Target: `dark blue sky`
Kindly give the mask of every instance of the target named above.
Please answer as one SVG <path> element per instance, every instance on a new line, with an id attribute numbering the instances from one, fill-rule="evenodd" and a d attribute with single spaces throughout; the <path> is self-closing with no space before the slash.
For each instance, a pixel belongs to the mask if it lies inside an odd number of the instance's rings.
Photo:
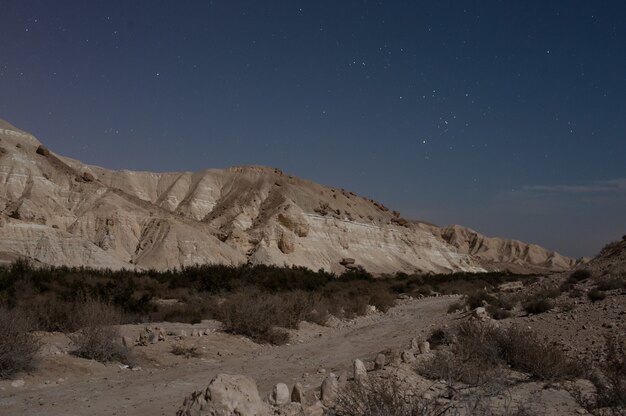
<path id="1" fill-rule="evenodd" d="M 626 3 L 622 1 L 294 1 L 60 1 L 0 0 L 0 116 L 31 132 L 56 152 L 106 167 L 162 171 L 192 170 L 248 164 L 272 165 L 296 175 L 378 199 L 408 217 L 442 224 L 459 223 L 486 233 L 538 243 L 571 256 L 594 255 L 604 243 L 626 233 Z"/>

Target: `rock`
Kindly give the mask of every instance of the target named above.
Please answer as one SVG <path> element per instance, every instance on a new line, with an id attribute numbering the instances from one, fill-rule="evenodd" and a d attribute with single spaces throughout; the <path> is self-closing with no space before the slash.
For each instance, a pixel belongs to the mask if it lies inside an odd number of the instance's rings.
<path id="1" fill-rule="evenodd" d="M 356 260 L 353 258 L 343 258 L 339 263 L 344 266 L 356 264 L 355 263 Z"/>
<path id="2" fill-rule="evenodd" d="M 191 337 L 198 337 L 199 335 L 199 331 L 196 329 L 192 329 L 191 333 Z"/>
<path id="3" fill-rule="evenodd" d="M 410 346 L 411 351 L 412 350 L 417 350 L 419 347 L 419 342 L 417 338 L 412 338 Z"/>
<path id="4" fill-rule="evenodd" d="M 420 354 L 426 354 L 430 352 L 430 343 L 427 341 L 423 341 L 425 342 L 421 342 L 418 347 Z"/>
<path id="5" fill-rule="evenodd" d="M 245 376 L 220 374 L 213 379 L 205 390 L 194 392 L 185 399 L 182 406 L 176 413 L 177 416 L 225 416 L 229 415 L 250 416 L 264 416 L 270 414 L 269 408 L 260 398 L 256 384 L 254 380 Z"/>
<path id="6" fill-rule="evenodd" d="M 140 346 L 147 346 L 149 342 L 148 340 L 148 336 L 145 332 L 141 332 L 139 336 L 137 344 Z"/>
<path id="7" fill-rule="evenodd" d="M 278 247 L 282 253 L 287 254 L 293 253 L 295 249 L 293 238 L 291 234 L 292 233 L 285 232 L 283 233 L 282 233 L 278 241 Z"/>
<path id="8" fill-rule="evenodd" d="M 11 381 L 11 386 L 15 388 L 20 388 L 24 386 L 25 385 L 25 381 L 21 379 L 19 379 L 12 382 Z"/>
<path id="9" fill-rule="evenodd" d="M 472 311 L 473 315 L 476 319 L 478 319 L 482 321 L 488 320 L 490 319 L 489 315 L 486 310 L 485 307 L 478 307 Z"/>
<path id="10" fill-rule="evenodd" d="M 50 152 L 48 148 L 40 144 L 36 150 L 36 153 L 43 156 L 49 156 Z"/>
<path id="11" fill-rule="evenodd" d="M 130 337 L 124 336 L 122 338 L 122 345 L 127 348 L 131 348 L 134 344 L 134 343 Z"/>
<path id="12" fill-rule="evenodd" d="M 164 331 L 160 329 L 158 337 L 158 341 L 165 341 L 166 339 L 166 335 Z"/>
<path id="13" fill-rule="evenodd" d="M 342 371 L 339 375 L 338 380 L 338 384 L 340 388 L 341 388 L 345 387 L 348 381 L 348 375 L 346 371 Z"/>
<path id="14" fill-rule="evenodd" d="M 372 305 L 368 305 L 366 309 L 366 315 L 372 315 L 377 313 L 378 311 L 376 307 L 377 306 Z"/>
<path id="15" fill-rule="evenodd" d="M 95 177 L 92 173 L 88 172 L 84 172 L 82 176 L 82 179 L 86 182 L 91 182 L 95 180 L 96 179 Z"/>
<path id="16" fill-rule="evenodd" d="M 333 404 L 337 397 L 338 392 L 339 388 L 338 381 L 336 377 L 333 373 L 329 373 L 331 374 L 322 382 L 321 389 L 321 398 L 324 404 L 328 405 Z"/>
<path id="17" fill-rule="evenodd" d="M 304 404 L 306 400 L 305 397 L 305 392 L 303 387 L 301 383 L 296 383 L 293 388 L 291 394 L 291 400 L 292 402 Z"/>
<path id="18" fill-rule="evenodd" d="M 289 389 L 287 385 L 283 383 L 279 383 L 274 386 L 271 395 L 270 393 L 269 402 L 273 405 L 279 405 L 277 406 L 284 405 L 290 403 L 290 394 Z"/>
<path id="19" fill-rule="evenodd" d="M 361 360 L 357 359 L 355 359 L 353 363 L 353 374 L 354 380 L 360 383 L 366 382 L 368 379 L 367 370 L 364 364 Z"/>
<path id="20" fill-rule="evenodd" d="M 409 364 L 411 364 L 415 362 L 417 360 L 412 352 L 407 350 L 408 351 L 403 351 L 401 355 L 402 362 Z"/>
<path id="21" fill-rule="evenodd" d="M 323 404 L 319 401 L 316 402 L 316 403 L 309 407 L 304 409 L 304 415 L 307 416 L 323 416 L 324 414 L 324 409 L 325 411 Z"/>
<path id="22" fill-rule="evenodd" d="M 386 358 L 385 354 L 381 353 L 379 353 L 376 358 L 375 361 L 375 369 L 377 370 L 383 370 L 386 363 Z"/>
<path id="23" fill-rule="evenodd" d="M 185 330 L 181 330 L 179 334 L 180 339 L 181 338 L 183 338 L 187 337 L 187 332 Z"/>

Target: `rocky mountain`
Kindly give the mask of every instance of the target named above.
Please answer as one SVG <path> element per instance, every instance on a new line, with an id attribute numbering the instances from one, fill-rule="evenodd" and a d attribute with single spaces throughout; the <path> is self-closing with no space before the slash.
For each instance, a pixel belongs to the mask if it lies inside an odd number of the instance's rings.
<path id="1" fill-rule="evenodd" d="M 462 271 L 477 272 L 514 266 L 521 270 L 564 270 L 572 267 L 575 261 L 537 246 L 509 240 L 485 237 L 471 230 L 456 226 L 441 228 L 428 224 L 404 219 L 381 204 L 345 190 L 327 187 L 289 175 L 277 169 L 254 166 L 213 169 L 197 172 L 163 173 L 116 171 L 87 165 L 51 152 L 30 134 L 0 120 L 0 262 L 26 257 L 43 264 L 113 268 L 144 268 L 165 269 L 198 264 L 217 263 L 226 264 L 257 263 L 302 266 L 339 272 L 359 265 L 374 273 L 396 272 L 445 272 Z"/>

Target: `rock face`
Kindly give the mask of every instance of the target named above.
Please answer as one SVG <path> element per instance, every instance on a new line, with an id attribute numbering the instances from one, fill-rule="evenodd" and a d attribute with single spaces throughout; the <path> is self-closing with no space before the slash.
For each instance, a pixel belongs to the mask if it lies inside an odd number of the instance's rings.
<path id="1" fill-rule="evenodd" d="M 198 172 L 164 173 L 113 171 L 60 156 L 47 149 L 33 136 L 0 120 L 0 145 L 5 152 L 0 157 L 0 263 L 26 257 L 43 264 L 119 269 L 124 268 L 152 268 L 162 270 L 177 267 L 214 263 L 234 265 L 247 263 L 258 264 L 295 265 L 341 273 L 349 268 L 362 267 L 373 273 L 405 272 L 442 273 L 459 271 L 476 272 L 509 264 L 522 268 L 535 265 L 556 270 L 569 267 L 572 260 L 537 247 L 499 239 L 499 248 L 486 251 L 466 242 L 461 234 L 419 222 L 403 220 L 381 204 L 344 190 L 327 187 L 285 174 L 278 169 L 250 166 Z"/>
<path id="2" fill-rule="evenodd" d="M 457 225 L 453 225 L 438 229 L 432 231 L 439 235 L 445 242 L 457 248 L 460 252 L 470 255 L 484 267 L 490 270 L 506 269 L 513 272 L 534 270 L 539 271 L 565 271 L 571 269 L 577 264 L 577 260 L 560 255 L 553 251 L 549 251 L 537 245 L 524 243 L 519 241 L 485 236 L 469 228 Z"/>
<path id="3" fill-rule="evenodd" d="M 183 406 L 176 413 L 177 416 L 228 416 L 232 415 L 247 416 L 255 416 L 270 415 L 269 407 L 263 403 L 259 395 L 255 381 L 249 377 L 238 375 L 232 375 L 220 374 L 212 380 L 206 390 L 194 392 L 184 400 Z"/>

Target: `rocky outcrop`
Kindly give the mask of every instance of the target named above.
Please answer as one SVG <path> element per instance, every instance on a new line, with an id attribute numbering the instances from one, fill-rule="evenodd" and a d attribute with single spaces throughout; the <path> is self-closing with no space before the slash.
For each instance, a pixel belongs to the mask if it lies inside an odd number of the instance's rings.
<path id="1" fill-rule="evenodd" d="M 54 154 L 31 135 L 0 120 L 0 139 L 6 152 L 0 159 L 0 215 L 4 224 L 0 238 L 0 262 L 24 256 L 43 264 L 115 268 L 152 268 L 160 270 L 209 263 L 236 265 L 245 263 L 304 266 L 316 270 L 323 269 L 337 274 L 360 266 L 373 273 L 443 273 L 459 271 L 480 272 L 490 268 L 490 263 L 524 265 L 541 263 L 544 268 L 561 270 L 570 264 L 568 259 L 535 246 L 528 250 L 505 239 L 496 249 L 486 251 L 451 237 L 453 233 L 422 223 L 398 220 L 400 215 L 376 202 L 346 191 L 327 187 L 288 175 L 277 169 L 253 166 L 196 172 L 162 173 L 115 171 L 93 166 Z"/>
<path id="2" fill-rule="evenodd" d="M 453 225 L 433 230 L 442 240 L 458 249 L 462 253 L 470 255 L 488 270 L 508 270 L 513 272 L 526 271 L 562 271 L 569 270 L 577 264 L 576 260 L 545 249 L 537 245 L 524 243 L 519 241 L 493 237 L 487 237 L 469 228 L 457 225 Z"/>
<path id="3" fill-rule="evenodd" d="M 261 400 L 255 381 L 249 377 L 238 375 L 234 375 L 220 374 L 213 379 L 205 390 L 195 392 L 185 398 L 182 406 L 176 413 L 177 416 L 258 416 L 270 415 L 270 410 L 268 405 Z"/>

